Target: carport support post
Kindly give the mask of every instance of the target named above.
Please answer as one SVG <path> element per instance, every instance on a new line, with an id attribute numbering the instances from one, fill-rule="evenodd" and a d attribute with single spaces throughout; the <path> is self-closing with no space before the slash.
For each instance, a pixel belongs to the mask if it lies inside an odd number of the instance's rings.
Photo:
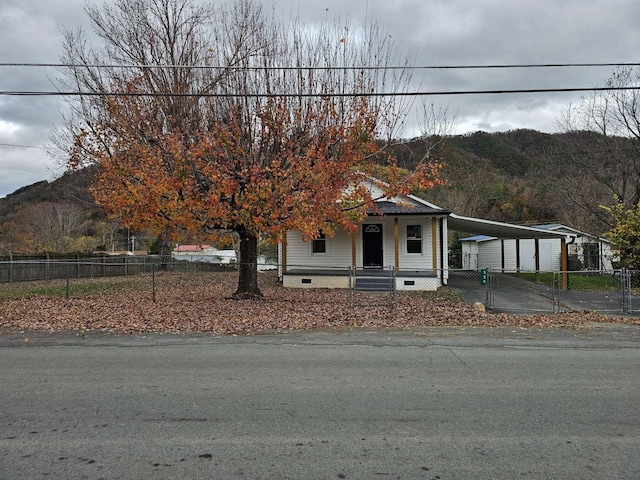
<path id="1" fill-rule="evenodd" d="M 437 248 L 437 221 L 435 217 L 432 217 L 431 234 L 432 232 L 432 266 L 433 276 L 437 276 L 438 261 Z"/>
<path id="2" fill-rule="evenodd" d="M 534 255 L 535 261 L 535 280 L 537 284 L 540 280 L 540 257 L 539 240 L 537 237 L 535 240 L 534 238 L 535 251 Z"/>

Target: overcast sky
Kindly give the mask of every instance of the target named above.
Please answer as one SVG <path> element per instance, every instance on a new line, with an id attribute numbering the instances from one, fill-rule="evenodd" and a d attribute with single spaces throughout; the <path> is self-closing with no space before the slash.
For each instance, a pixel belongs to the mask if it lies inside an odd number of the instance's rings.
<path id="1" fill-rule="evenodd" d="M 317 0 L 276 0 L 276 8 L 287 16 L 293 9 L 299 12 L 301 20 L 311 23 L 323 19 L 328 13 L 342 16 L 349 15 L 355 24 L 366 15 L 381 20 L 402 50 L 416 52 L 416 65 L 472 65 L 610 63 L 640 63 L 640 5 L 637 0 Z M 42 147 L 50 141 L 51 128 L 57 123 L 62 106 L 56 97 L 22 97 L 0 96 L 0 197 L 40 180 L 51 180 L 62 172 Z M 60 27 L 71 28 L 86 24 L 85 0 L 0 0 L 0 63 L 54 63 L 59 60 L 61 39 Z M 463 95 L 437 96 L 433 100 L 455 114 L 456 134 L 481 130 L 491 132 L 525 128 L 548 132 L 557 131 L 556 120 L 559 113 L 568 103 L 577 101 L 581 94 L 546 93 L 540 94 Z M 594 87 L 603 83 L 612 72 L 612 67 L 581 68 L 461 70 L 420 70 L 415 73 L 416 80 L 424 81 L 426 91 L 441 91 Z M 21 90 L 51 90 L 50 77 L 56 74 L 52 69 L 38 68 L 0 67 L 0 91 Z M 264 0 L 266 8 L 272 5 L 271 0 Z"/>

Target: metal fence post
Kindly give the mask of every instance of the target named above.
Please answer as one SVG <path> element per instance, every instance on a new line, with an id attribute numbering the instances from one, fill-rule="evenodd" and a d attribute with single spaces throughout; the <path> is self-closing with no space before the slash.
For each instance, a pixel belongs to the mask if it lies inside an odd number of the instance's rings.
<path id="1" fill-rule="evenodd" d="M 495 278 L 491 269 L 489 268 L 484 269 L 486 272 L 486 276 L 484 280 L 485 286 L 485 306 L 489 309 L 493 308 L 494 298 L 494 284 Z"/>
<path id="2" fill-rule="evenodd" d="M 631 313 L 631 274 L 627 268 L 620 269 L 621 302 L 622 300 L 622 313 Z"/>
<path id="3" fill-rule="evenodd" d="M 392 302 L 396 303 L 397 295 L 397 290 L 396 279 L 397 275 L 395 266 L 392 266 L 391 268 L 392 294 Z"/>
<path id="4" fill-rule="evenodd" d="M 553 292 L 553 296 L 552 300 L 553 304 L 553 313 L 562 313 L 561 292 L 561 285 L 563 276 L 562 272 L 553 272 L 552 288 Z"/>
<path id="5" fill-rule="evenodd" d="M 152 263 L 151 268 L 152 266 L 152 295 L 153 303 L 156 303 L 156 278 L 155 273 L 156 269 L 155 268 L 155 264 Z"/>

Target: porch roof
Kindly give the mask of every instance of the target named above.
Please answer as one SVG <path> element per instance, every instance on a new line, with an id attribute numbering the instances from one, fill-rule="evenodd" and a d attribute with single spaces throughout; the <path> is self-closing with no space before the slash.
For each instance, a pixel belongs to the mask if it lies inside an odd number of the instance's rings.
<path id="1" fill-rule="evenodd" d="M 376 201 L 377 211 L 371 209 L 368 213 L 373 216 L 380 215 L 449 215 L 451 212 L 439 208 L 424 204 L 400 204 L 389 201 Z"/>

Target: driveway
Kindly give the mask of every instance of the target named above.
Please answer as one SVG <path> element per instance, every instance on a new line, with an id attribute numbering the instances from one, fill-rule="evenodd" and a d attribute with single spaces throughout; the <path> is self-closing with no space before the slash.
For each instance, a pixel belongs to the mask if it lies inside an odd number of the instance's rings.
<path id="1" fill-rule="evenodd" d="M 492 292 L 493 296 L 493 305 L 492 312 L 520 313 L 525 314 L 553 313 L 553 290 L 549 287 L 509 275 L 492 273 L 494 280 Z M 448 285 L 459 293 L 469 303 L 481 302 L 487 306 L 487 291 L 489 286 L 480 284 L 479 272 L 459 271 L 450 272 Z"/>
<path id="2" fill-rule="evenodd" d="M 493 300 L 493 307 L 491 311 L 496 313 L 533 314 L 543 314 L 554 313 L 553 299 L 555 295 L 551 286 L 536 283 L 511 275 L 493 272 L 494 281 L 492 290 Z M 560 291 L 560 300 L 562 307 L 562 311 L 595 311 L 609 314 L 622 315 L 622 304 L 619 291 L 580 291 L 568 289 Z M 448 286 L 459 292 L 466 301 L 470 303 L 480 302 L 487 305 L 487 286 L 481 285 L 478 272 L 458 271 L 450 272 Z M 636 295 L 631 295 L 630 302 L 632 312 L 640 313 L 640 297 Z"/>

